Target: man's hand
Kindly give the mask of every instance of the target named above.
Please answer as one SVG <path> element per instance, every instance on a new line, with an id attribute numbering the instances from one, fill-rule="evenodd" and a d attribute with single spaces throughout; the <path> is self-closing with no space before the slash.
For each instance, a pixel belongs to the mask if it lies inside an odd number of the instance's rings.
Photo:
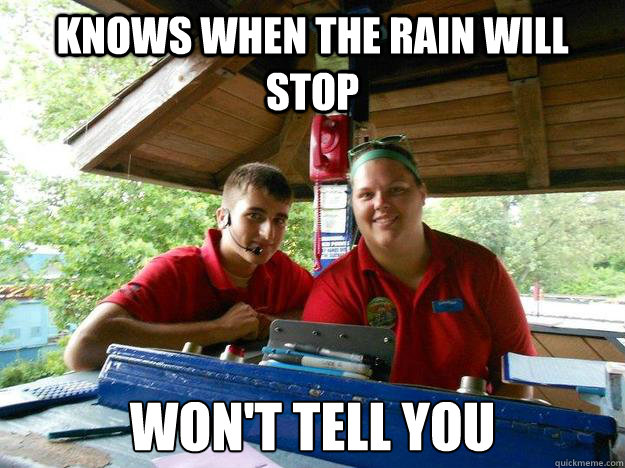
<path id="1" fill-rule="evenodd" d="M 259 330 L 257 339 L 267 339 L 270 333 L 270 328 L 271 322 L 277 319 L 294 320 L 300 320 L 302 311 L 298 309 L 296 310 L 291 310 L 279 316 L 275 316 L 264 312 L 258 312 L 259 324 Z"/>
<path id="2" fill-rule="evenodd" d="M 259 321 L 257 312 L 252 307 L 245 303 L 239 302 L 233 306 L 223 315 L 217 319 L 220 325 L 229 335 L 231 340 L 235 340 L 241 338 L 247 340 L 253 340 L 257 338 L 259 331 Z"/>

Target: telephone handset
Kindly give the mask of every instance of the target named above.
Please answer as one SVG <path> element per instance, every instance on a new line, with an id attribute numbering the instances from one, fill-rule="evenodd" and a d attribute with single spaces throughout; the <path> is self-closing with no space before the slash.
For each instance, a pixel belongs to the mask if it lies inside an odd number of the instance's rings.
<path id="1" fill-rule="evenodd" d="M 323 115 L 318 114 L 313 117 L 311 132 L 310 159 L 310 178 L 312 182 L 328 182 L 345 181 L 349 166 L 347 155 L 349 147 L 349 134 L 350 126 L 349 117 L 343 114 Z"/>

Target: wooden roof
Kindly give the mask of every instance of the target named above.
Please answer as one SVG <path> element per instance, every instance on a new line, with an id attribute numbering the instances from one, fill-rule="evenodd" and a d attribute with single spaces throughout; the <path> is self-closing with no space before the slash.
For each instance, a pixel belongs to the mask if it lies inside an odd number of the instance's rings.
<path id="1" fill-rule="evenodd" d="M 370 2 L 387 6 L 385 14 L 509 14 L 564 15 L 568 56 L 508 57 L 489 56 L 478 50 L 472 56 L 374 56 L 370 58 L 370 119 L 380 136 L 399 133 L 407 134 L 431 195 L 439 196 L 625 189 L 625 0 L 590 1 L 468 0 Z M 249 161 L 269 161 L 283 168 L 300 199 L 312 196 L 308 178 L 308 149 L 311 112 L 274 114 L 264 108 L 263 76 L 273 70 L 298 69 L 293 57 L 203 57 L 198 46 L 190 57 L 162 59 L 152 70 L 116 97 L 115 101 L 67 139 L 75 148 L 81 170 L 218 193 L 232 168 Z M 339 2 L 330 0 L 266 2 L 243 1 L 233 9 L 218 0 L 202 2 L 177 1 L 154 0 L 80 1 L 103 12 L 214 14 L 247 12 L 320 13 L 336 11 Z"/>

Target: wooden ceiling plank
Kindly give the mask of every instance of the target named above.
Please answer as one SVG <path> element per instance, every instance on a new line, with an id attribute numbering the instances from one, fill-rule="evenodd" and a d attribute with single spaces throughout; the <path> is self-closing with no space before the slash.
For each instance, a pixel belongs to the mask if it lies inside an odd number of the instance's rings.
<path id="1" fill-rule="evenodd" d="M 544 112 L 547 125 L 597 120 L 609 118 L 619 118 L 625 116 L 625 98 L 618 98 L 584 103 L 580 103 L 557 106 L 550 106 L 545 108 Z"/>
<path id="2" fill-rule="evenodd" d="M 220 89 L 230 94 L 238 97 L 260 108 L 265 108 L 264 103 L 264 97 L 266 92 L 263 86 L 252 79 L 242 74 L 238 74 L 230 80 L 226 81 L 219 86 Z"/>
<path id="3" fill-rule="evenodd" d="M 242 138 L 234 138 L 226 133 L 208 127 L 198 122 L 193 122 L 181 117 L 179 117 L 165 128 L 165 131 L 187 138 L 196 140 L 202 143 L 236 153 L 245 153 L 251 150 L 256 143 Z"/>
<path id="4" fill-rule="evenodd" d="M 485 196 L 497 195 L 550 193 L 625 190 L 625 165 L 618 168 L 551 171 L 551 185 L 547 188 L 528 188 L 525 173 L 509 173 L 466 176 L 460 175 L 453 177 L 445 176 L 424 178 L 431 196 L 440 197 Z"/>
<path id="5" fill-rule="evenodd" d="M 608 167 L 576 169 L 557 171 L 552 171 L 552 187 L 558 188 L 562 191 L 589 191 L 612 190 L 625 190 L 625 165 L 617 167 Z"/>
<path id="6" fill-rule="evenodd" d="M 505 93 L 476 97 L 410 107 L 374 112 L 370 114 L 370 120 L 378 127 L 385 127 L 419 123 L 432 121 L 445 120 L 470 116 L 489 114 L 512 111 L 514 107 L 511 94 L 509 90 Z"/>
<path id="7" fill-rule="evenodd" d="M 614 152 L 601 152 L 582 154 L 566 154 L 550 157 L 550 166 L 551 170 L 585 169 L 598 168 L 596 169 L 615 167 L 613 168 L 625 167 L 625 151 L 616 151 Z"/>
<path id="8" fill-rule="evenodd" d="M 124 154 L 126 158 L 130 155 L 139 154 L 142 158 L 156 161 L 161 161 L 172 164 L 179 164 L 182 169 L 188 168 L 190 169 L 211 172 L 216 167 L 216 162 L 209 159 L 204 156 L 197 156 L 184 152 L 162 147 L 148 143 L 145 143 L 140 146 L 131 150 L 127 149 L 116 154 Z"/>
<path id="9" fill-rule="evenodd" d="M 117 172 L 113 170 L 97 169 L 92 169 L 88 171 L 90 173 L 127 180 L 132 180 L 137 182 L 150 183 L 171 188 L 188 190 L 214 194 L 219 194 L 220 192 L 214 189 L 201 187 L 202 181 L 189 181 L 185 179 L 181 179 L 169 180 L 167 174 L 165 174 L 165 180 L 161 174 L 148 173 L 142 169 L 139 169 L 140 175 L 132 175 L 128 176 L 122 172 Z"/>
<path id="10" fill-rule="evenodd" d="M 199 157 L 203 157 L 208 160 L 213 160 L 218 161 L 231 159 L 237 155 L 235 152 L 219 148 L 194 140 L 176 135 L 165 131 L 161 131 L 156 135 L 146 142 L 160 147 L 193 155 Z"/>
<path id="11" fill-rule="evenodd" d="M 412 151 L 415 154 L 426 152 L 430 152 L 454 150 L 462 150 L 478 148 L 485 148 L 497 146 L 513 145 L 518 144 L 518 129 L 506 129 L 504 130 L 474 133 L 463 135 L 451 135 L 408 140 Z"/>
<path id="12" fill-rule="evenodd" d="M 618 77 L 599 80 L 595 80 L 551 86 L 552 87 L 542 87 L 543 101 L 545 107 L 550 106 L 602 100 L 625 97 L 625 77 Z"/>
<path id="13" fill-rule="evenodd" d="M 625 155 L 625 134 L 620 135 L 578 139 L 553 142 L 548 144 L 550 158 L 554 156 L 599 153 L 617 151 L 622 151 Z"/>
<path id="14" fill-rule="evenodd" d="M 267 141 L 270 137 L 275 135 L 275 132 L 271 132 L 263 128 L 249 124 L 239 119 L 223 113 L 218 110 L 213 110 L 199 104 L 196 104 L 189 107 L 187 111 L 182 116 L 184 119 L 200 123 L 205 126 L 222 132 L 228 134 L 232 137 L 245 139 L 253 142 L 257 144 L 261 144 Z"/>
<path id="15" fill-rule="evenodd" d="M 389 13 L 396 14 L 420 15 L 433 14 L 468 14 L 477 12 L 486 11 L 494 9 L 494 4 L 493 0 L 422 0 L 416 1 L 413 0 L 409 1 L 394 1 L 395 6 Z"/>
<path id="16" fill-rule="evenodd" d="M 216 193 L 215 183 L 213 177 L 207 172 L 203 172 L 185 169 L 180 167 L 174 163 L 170 164 L 160 161 L 158 162 L 136 156 L 129 160 L 121 156 L 122 162 L 110 169 L 106 169 L 96 168 L 88 172 L 110 175 L 124 179 L 155 183 L 161 185 L 173 187 L 197 190 L 208 191 Z"/>
<path id="17" fill-rule="evenodd" d="M 215 177 L 216 182 L 219 187 L 222 187 L 230 173 L 239 166 L 250 162 L 265 161 L 275 155 L 280 150 L 280 138 L 278 134 L 263 144 L 258 146 L 251 151 L 241 156 L 237 157 L 237 159 L 227 164 L 218 171 L 216 172 Z"/>
<path id="18" fill-rule="evenodd" d="M 218 110 L 252 125 L 260 127 L 272 132 L 278 132 L 283 124 L 283 117 L 279 114 L 273 113 L 263 107 L 262 109 L 254 106 L 250 106 L 248 102 L 242 99 L 228 93 L 220 89 L 215 89 L 200 100 L 199 104 L 214 110 Z"/>
<path id="19" fill-rule="evenodd" d="M 479 161 L 461 164 L 453 164 L 426 166 L 419 167 L 420 175 L 425 179 L 436 177 L 442 177 L 446 176 L 450 177 L 484 175 L 504 175 L 517 172 L 522 172 L 525 168 L 523 160 L 514 159 L 512 160 L 490 161 L 480 162 Z"/>
<path id="20" fill-rule="evenodd" d="M 501 73 L 452 81 L 393 91 L 372 94 L 370 101 L 370 108 L 371 112 L 441 102 L 510 92 L 506 75 Z"/>
<path id="21" fill-rule="evenodd" d="M 547 137 L 548 142 L 552 142 L 566 140 L 570 140 L 578 138 L 587 138 L 608 136 L 621 135 L 625 134 L 625 116 L 618 118 L 614 118 L 550 125 L 546 125 Z"/>
<path id="22" fill-rule="evenodd" d="M 603 55 L 594 57 L 588 57 L 560 62 L 541 66 L 540 74 L 542 83 L 544 87 L 593 80 L 615 78 L 625 76 L 625 53 L 619 51 L 619 53 Z"/>
<path id="23" fill-rule="evenodd" d="M 420 153 L 415 153 L 415 158 L 420 168 L 425 166 L 436 165 L 458 165 L 467 164 L 475 162 L 483 162 L 509 160 L 517 160 L 522 161 L 521 155 L 519 154 L 518 145 L 514 145 L 467 149 Z"/>
<path id="24" fill-rule="evenodd" d="M 397 134 L 404 134 L 410 139 L 429 137 L 434 137 L 448 135 L 459 135 L 506 129 L 515 129 L 519 126 L 514 112 L 501 113 L 459 118 L 442 121 L 424 122 L 413 125 L 386 127 L 377 127 L 376 125 L 378 137 Z"/>

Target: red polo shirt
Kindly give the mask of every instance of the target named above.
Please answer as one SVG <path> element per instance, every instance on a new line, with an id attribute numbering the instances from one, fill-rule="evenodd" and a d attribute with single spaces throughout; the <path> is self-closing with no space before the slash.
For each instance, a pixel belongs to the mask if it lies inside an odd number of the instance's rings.
<path id="1" fill-rule="evenodd" d="M 315 281 L 304 311 L 303 320 L 309 321 L 369 325 L 371 320 L 385 323 L 395 331 L 396 343 L 391 381 L 453 389 L 457 389 L 463 375 L 480 376 L 487 379 L 489 365 L 499 365 L 500 356 L 509 351 L 529 355 L 536 355 L 517 290 L 502 264 L 492 252 L 476 243 L 432 230 L 424 224 L 426 239 L 431 250 L 431 256 L 425 274 L 416 291 L 410 288 L 386 271 L 374 260 L 362 238 L 356 248 L 329 266 Z"/>
<path id="2" fill-rule="evenodd" d="M 276 252 L 267 263 L 257 266 L 246 289 L 234 286 L 221 265 L 218 252 L 221 230 L 209 230 L 203 247 L 180 247 L 156 257 L 127 284 L 101 302 L 112 302 L 118 304 L 139 319 L 147 322 L 168 323 L 210 320 L 217 318 L 238 302 L 245 302 L 260 312 L 278 316 L 290 310 L 303 308 L 313 281 L 309 273 L 280 251 Z"/>

